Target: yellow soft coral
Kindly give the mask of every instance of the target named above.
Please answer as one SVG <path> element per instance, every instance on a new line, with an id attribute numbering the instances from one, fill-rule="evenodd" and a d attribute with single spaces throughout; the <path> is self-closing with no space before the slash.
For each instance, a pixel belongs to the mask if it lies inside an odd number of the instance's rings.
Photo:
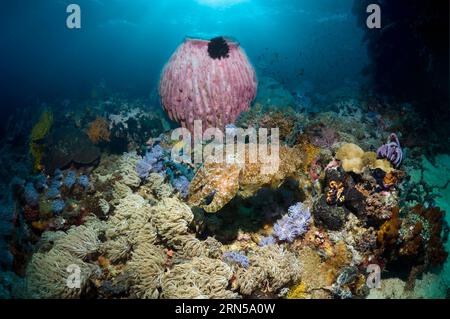
<path id="1" fill-rule="evenodd" d="M 306 299 L 308 296 L 305 285 L 303 282 L 299 282 L 290 289 L 286 297 L 288 299 Z"/>
<path id="2" fill-rule="evenodd" d="M 263 173 L 263 168 L 268 163 L 263 163 L 258 159 L 256 163 L 251 163 L 248 156 L 250 146 L 246 144 L 246 157 L 242 164 L 234 163 L 231 164 L 208 161 L 202 166 L 196 174 L 190 185 L 189 191 L 190 197 L 188 202 L 192 205 L 201 207 L 207 212 L 213 213 L 218 211 L 235 197 L 238 193 L 244 197 L 249 197 L 256 193 L 261 187 L 268 186 L 277 188 L 289 177 L 294 176 L 301 167 L 304 157 L 304 155 L 300 148 L 291 148 L 280 146 L 279 151 L 279 168 L 269 173 Z"/>
<path id="3" fill-rule="evenodd" d="M 337 150 L 335 158 L 342 162 L 342 168 L 347 172 L 352 172 L 357 174 L 361 174 L 366 166 L 367 167 L 373 169 L 378 168 L 386 172 L 392 171 L 392 166 L 387 160 L 383 159 L 377 159 L 376 153 L 372 152 L 364 152 L 358 145 L 350 143 L 345 143 Z"/>
<path id="4" fill-rule="evenodd" d="M 41 115 L 39 120 L 31 130 L 30 139 L 30 152 L 34 159 L 34 169 L 37 171 L 41 169 L 41 162 L 44 152 L 45 146 L 39 142 L 47 136 L 53 124 L 53 112 L 49 109 L 45 109 Z"/>

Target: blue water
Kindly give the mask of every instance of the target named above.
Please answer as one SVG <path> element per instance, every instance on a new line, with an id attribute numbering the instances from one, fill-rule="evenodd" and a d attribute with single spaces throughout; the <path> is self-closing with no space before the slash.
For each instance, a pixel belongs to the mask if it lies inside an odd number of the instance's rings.
<path id="1" fill-rule="evenodd" d="M 67 29 L 66 24 L 66 6 L 74 1 L 53 0 L 45 1 L 28 1 L 21 0 L 2 5 L 3 14 L 1 19 L 2 41 L 1 71 L 7 80 L 5 93 L 14 104 L 32 99 L 43 101 L 79 97 L 90 92 L 92 86 L 102 81 L 111 89 L 141 96 L 149 94 L 156 85 L 162 67 L 183 39 L 187 36 L 211 37 L 221 35 L 231 36 L 239 41 L 260 73 L 274 77 L 292 91 L 301 86 L 324 92 L 346 85 L 363 82 L 360 72 L 367 62 L 366 48 L 362 42 L 362 30 L 356 26 L 356 19 L 351 11 L 353 0 L 336 1 L 332 0 L 309 1 L 305 0 L 175 0 L 156 1 L 138 0 L 80 0 L 75 2 L 81 7 L 81 29 Z"/>

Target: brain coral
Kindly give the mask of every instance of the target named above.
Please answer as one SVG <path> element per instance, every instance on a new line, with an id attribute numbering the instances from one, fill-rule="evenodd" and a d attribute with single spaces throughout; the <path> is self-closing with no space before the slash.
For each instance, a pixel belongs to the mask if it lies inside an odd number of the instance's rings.
<path id="1" fill-rule="evenodd" d="M 256 74 L 246 55 L 237 43 L 222 38 L 209 41 L 188 38 L 184 41 L 173 55 L 161 74 L 159 93 L 161 97 L 162 104 L 171 119 L 192 131 L 195 120 L 203 120 L 203 127 L 216 127 L 223 128 L 226 124 L 233 123 L 241 112 L 248 110 L 250 104 L 256 95 L 257 87 Z"/>

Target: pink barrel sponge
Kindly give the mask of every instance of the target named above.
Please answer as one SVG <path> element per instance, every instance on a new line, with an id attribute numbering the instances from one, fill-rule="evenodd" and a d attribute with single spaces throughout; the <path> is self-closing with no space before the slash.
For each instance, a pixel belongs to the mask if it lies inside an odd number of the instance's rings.
<path id="1" fill-rule="evenodd" d="M 220 37 L 210 41 L 188 38 L 178 48 L 164 68 L 160 80 L 159 92 L 163 106 L 170 118 L 193 132 L 194 120 L 202 120 L 203 131 L 209 127 L 216 127 L 222 129 L 228 124 L 233 123 L 242 111 L 247 111 L 257 92 L 257 79 L 255 71 L 239 44 L 233 41 Z"/>

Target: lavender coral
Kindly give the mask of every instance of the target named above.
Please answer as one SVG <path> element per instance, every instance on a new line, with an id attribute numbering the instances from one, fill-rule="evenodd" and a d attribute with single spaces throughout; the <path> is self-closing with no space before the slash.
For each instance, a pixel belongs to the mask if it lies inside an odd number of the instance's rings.
<path id="1" fill-rule="evenodd" d="M 403 152 L 398 138 L 396 134 L 392 133 L 389 137 L 388 142 L 380 147 L 377 151 L 377 157 L 389 160 L 397 169 L 399 167 L 403 159 Z"/>
<path id="2" fill-rule="evenodd" d="M 226 263 L 230 265 L 239 265 L 244 268 L 248 268 L 249 266 L 249 261 L 248 257 L 241 253 L 236 251 L 228 251 L 230 252 L 225 252 L 222 257 L 222 260 Z"/>
<path id="3" fill-rule="evenodd" d="M 178 191 L 181 197 L 181 198 L 185 199 L 188 197 L 189 193 L 189 188 L 190 182 L 187 177 L 183 176 L 182 176 L 175 178 L 172 183 L 174 188 Z"/>
<path id="4" fill-rule="evenodd" d="M 275 237 L 282 241 L 292 242 L 295 238 L 305 233 L 306 232 L 311 218 L 310 209 L 303 205 L 303 203 L 298 203 L 288 208 L 288 214 L 284 216 L 279 220 L 276 223 L 273 228 Z"/>
<path id="5" fill-rule="evenodd" d="M 155 172 L 159 172 L 164 167 L 162 162 L 164 155 L 164 149 L 160 145 L 156 145 L 150 150 L 146 154 L 136 165 L 136 171 L 141 179 L 146 179 L 152 171 Z"/>

